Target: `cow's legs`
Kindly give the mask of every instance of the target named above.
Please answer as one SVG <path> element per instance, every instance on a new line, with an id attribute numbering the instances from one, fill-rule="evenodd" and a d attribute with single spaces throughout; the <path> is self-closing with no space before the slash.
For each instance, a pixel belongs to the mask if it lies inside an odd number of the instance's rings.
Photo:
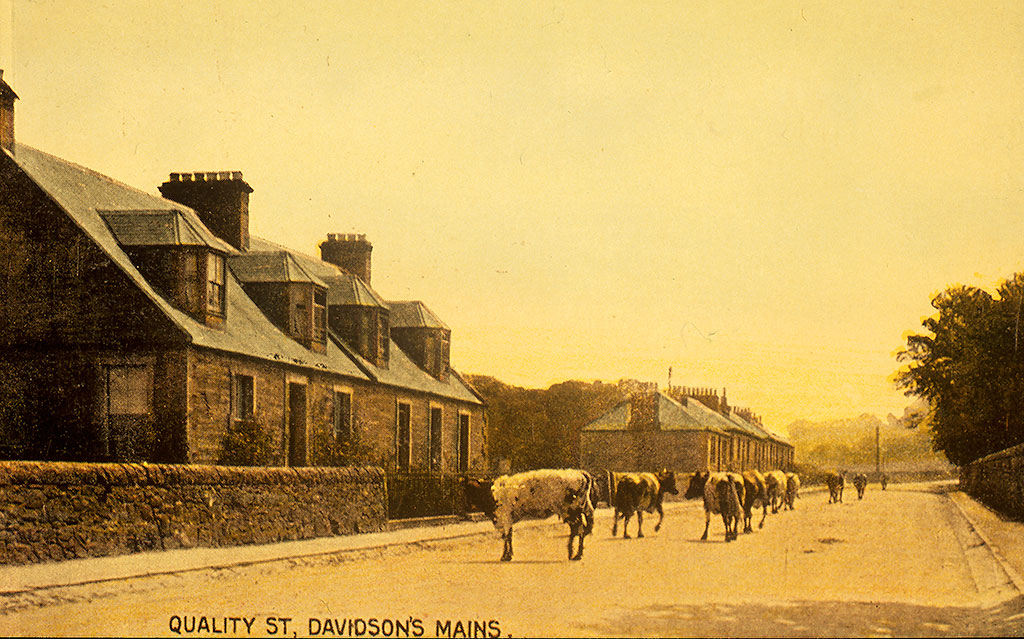
<path id="1" fill-rule="evenodd" d="M 637 514 L 638 527 L 638 531 L 637 538 L 643 538 L 644 536 L 642 530 L 643 511 L 638 509 Z"/>
<path id="2" fill-rule="evenodd" d="M 723 523 L 725 527 L 725 542 L 731 541 L 732 537 L 730 527 L 730 517 L 723 512 L 722 517 Z"/>
<path id="3" fill-rule="evenodd" d="M 618 522 L 620 515 L 620 511 L 616 508 L 614 512 L 614 519 L 613 524 L 612 535 L 614 538 L 617 534 L 617 530 Z"/>
<path id="4" fill-rule="evenodd" d="M 762 519 L 759 523 L 759 528 L 763 528 L 763 525 L 767 515 L 768 510 L 768 506 L 766 502 L 763 505 L 763 514 Z"/>
<path id="5" fill-rule="evenodd" d="M 584 538 L 587 530 L 586 513 L 580 512 L 578 516 L 570 520 L 570 532 L 568 544 L 568 558 L 571 560 L 578 560 L 582 558 L 584 542 Z M 579 539 L 578 552 L 573 556 L 573 539 L 577 536 Z"/>
<path id="6" fill-rule="evenodd" d="M 708 531 L 710 519 L 710 511 L 705 508 L 705 527 L 701 540 L 707 540 L 708 535 Z"/>
<path id="7" fill-rule="evenodd" d="M 659 520 L 655 527 L 656 532 L 660 530 L 664 516 L 663 506 L 660 504 L 658 504 L 657 509 L 659 516 Z"/>
<path id="8" fill-rule="evenodd" d="M 750 509 L 745 508 L 743 512 L 744 529 L 744 533 L 752 533 L 752 514 Z"/>
<path id="9" fill-rule="evenodd" d="M 503 534 L 504 544 L 504 551 L 500 561 L 511 561 L 513 553 L 512 550 L 512 530 L 510 527 L 507 532 Z"/>
<path id="10" fill-rule="evenodd" d="M 630 538 L 628 531 L 628 523 L 632 515 L 632 511 L 630 510 L 623 513 L 623 538 L 627 539 Z"/>

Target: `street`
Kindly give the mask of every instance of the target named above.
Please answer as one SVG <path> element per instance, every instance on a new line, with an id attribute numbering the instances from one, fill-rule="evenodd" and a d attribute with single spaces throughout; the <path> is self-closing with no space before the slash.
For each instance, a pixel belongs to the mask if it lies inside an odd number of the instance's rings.
<path id="1" fill-rule="evenodd" d="M 703 508 L 696 501 L 669 505 L 661 532 L 654 533 L 657 514 L 645 517 L 645 539 L 621 539 L 611 537 L 611 511 L 601 508 L 581 562 L 566 561 L 566 525 L 516 526 L 514 561 L 499 563 L 503 543 L 496 533 L 412 545 L 339 558 L 258 565 L 131 580 L 38 594 L 4 603 L 0 633 L 41 635 L 442 636 L 898 636 L 1019 635 L 1024 631 L 1024 602 L 941 484 L 894 485 L 884 492 L 872 483 L 861 502 L 850 487 L 842 504 L 827 504 L 827 492 L 804 491 L 792 512 L 769 513 L 763 529 L 743 534 L 734 542 L 724 543 L 721 517 L 712 516 L 708 542 L 698 540 L 704 526 Z"/>

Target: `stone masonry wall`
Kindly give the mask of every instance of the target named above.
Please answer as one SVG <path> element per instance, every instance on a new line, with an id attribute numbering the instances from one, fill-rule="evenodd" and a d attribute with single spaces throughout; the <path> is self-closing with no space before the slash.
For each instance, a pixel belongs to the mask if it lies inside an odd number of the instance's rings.
<path id="1" fill-rule="evenodd" d="M 387 519 L 385 477 L 381 468 L 266 468 L 133 464 L 91 464 L 40 462 L 0 462 L 0 564 L 19 564 L 200 546 L 211 547 L 276 542 L 383 530 Z"/>
<path id="2" fill-rule="evenodd" d="M 987 456 L 975 461 L 961 469 L 959 488 L 993 508 L 1013 517 L 1024 520 L 1024 443 Z"/>

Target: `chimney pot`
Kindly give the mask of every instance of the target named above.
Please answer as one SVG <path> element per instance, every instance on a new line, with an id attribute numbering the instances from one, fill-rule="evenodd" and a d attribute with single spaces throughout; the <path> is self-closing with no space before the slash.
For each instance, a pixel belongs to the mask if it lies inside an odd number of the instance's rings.
<path id="1" fill-rule="evenodd" d="M 320 243 L 321 259 L 338 267 L 349 273 L 360 277 L 366 285 L 370 285 L 372 244 L 367 240 L 365 234 L 347 233 L 328 233 L 326 241 Z"/>
<path id="2" fill-rule="evenodd" d="M 215 235 L 241 251 L 247 251 L 249 247 L 249 194 L 253 190 L 241 177 L 241 172 L 195 172 L 170 173 L 169 180 L 158 187 L 163 197 L 194 209 L 202 221 Z M 239 179 L 230 179 L 237 173 Z"/>

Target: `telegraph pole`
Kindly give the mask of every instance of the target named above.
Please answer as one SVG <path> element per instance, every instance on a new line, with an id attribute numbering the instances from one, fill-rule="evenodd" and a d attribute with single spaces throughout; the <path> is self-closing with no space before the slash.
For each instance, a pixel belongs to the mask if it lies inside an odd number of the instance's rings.
<path id="1" fill-rule="evenodd" d="M 876 423 L 876 474 L 880 474 L 880 428 Z"/>

